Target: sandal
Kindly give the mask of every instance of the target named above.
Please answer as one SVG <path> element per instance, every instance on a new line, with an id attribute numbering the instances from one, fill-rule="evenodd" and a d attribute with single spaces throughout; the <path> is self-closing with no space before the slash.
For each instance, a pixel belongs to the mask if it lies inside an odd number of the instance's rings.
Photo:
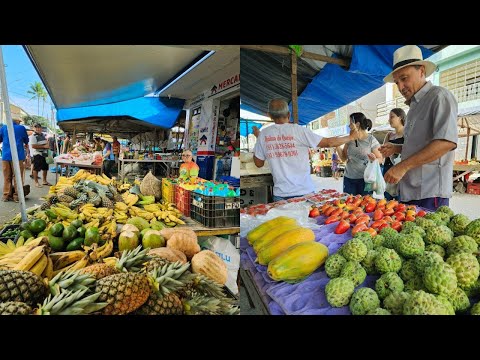
<path id="1" fill-rule="evenodd" d="M 43 185 L 42 185 L 38 183 L 37 183 L 34 185 L 38 188 L 43 188 Z"/>
<path id="2" fill-rule="evenodd" d="M 48 183 L 42 183 L 42 185 L 49 186 L 53 186 L 51 184 L 47 182 Z"/>

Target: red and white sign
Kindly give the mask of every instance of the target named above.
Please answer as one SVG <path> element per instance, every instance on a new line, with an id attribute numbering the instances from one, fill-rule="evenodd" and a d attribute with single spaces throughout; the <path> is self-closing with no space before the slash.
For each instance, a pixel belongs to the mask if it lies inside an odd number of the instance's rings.
<path id="1" fill-rule="evenodd" d="M 208 97 L 214 96 L 222 92 L 235 86 L 240 84 L 240 74 L 237 74 L 222 80 L 218 83 L 214 85 L 213 86 L 210 90 L 210 96 Z"/>

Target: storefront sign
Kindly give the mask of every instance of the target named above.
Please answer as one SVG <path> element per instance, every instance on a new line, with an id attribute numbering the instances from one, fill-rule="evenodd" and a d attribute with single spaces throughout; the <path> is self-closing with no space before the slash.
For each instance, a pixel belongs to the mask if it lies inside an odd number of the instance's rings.
<path id="1" fill-rule="evenodd" d="M 220 103 L 219 100 L 207 100 L 202 103 L 202 105 L 198 130 L 198 141 L 197 154 L 198 156 L 213 155 L 215 154 L 215 144 L 218 121 Z"/>
<path id="2" fill-rule="evenodd" d="M 238 74 L 222 80 L 218 83 L 213 85 L 210 90 L 210 94 L 209 97 L 212 97 L 217 95 L 231 88 L 240 84 L 240 74 Z"/>

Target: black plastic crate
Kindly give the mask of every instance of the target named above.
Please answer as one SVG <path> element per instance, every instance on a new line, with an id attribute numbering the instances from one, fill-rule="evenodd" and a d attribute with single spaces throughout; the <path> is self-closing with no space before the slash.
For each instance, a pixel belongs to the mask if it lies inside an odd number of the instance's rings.
<path id="1" fill-rule="evenodd" d="M 201 224 L 206 227 L 213 228 L 236 227 L 240 226 L 240 197 L 228 197 L 208 196 L 192 192 L 191 195 L 191 204 L 190 217 Z"/>
<path id="2" fill-rule="evenodd" d="M 6 225 L 0 232 L 0 241 L 6 243 L 9 239 L 15 242 L 16 242 L 19 237 L 19 233 L 17 233 L 17 235 L 13 237 L 5 237 L 3 234 L 12 229 L 16 229 L 20 227 L 20 225 Z"/>

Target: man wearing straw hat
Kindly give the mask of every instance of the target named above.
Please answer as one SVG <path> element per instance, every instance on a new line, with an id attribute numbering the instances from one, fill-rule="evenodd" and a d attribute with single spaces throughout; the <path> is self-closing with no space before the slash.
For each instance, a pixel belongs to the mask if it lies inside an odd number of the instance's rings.
<path id="1" fill-rule="evenodd" d="M 415 45 L 406 45 L 394 51 L 393 71 L 384 78 L 385 82 L 395 83 L 406 100 L 405 103 L 410 107 L 405 124 L 403 146 L 388 143 L 380 147 L 380 151 L 385 158 L 395 153 L 401 153 L 402 161 L 388 170 L 384 177 L 387 183 L 399 183 L 400 198 L 402 202 L 413 204 L 430 209 L 435 210 L 440 206 L 449 204 L 449 199 L 452 195 L 454 152 L 457 145 L 458 137 L 457 123 L 458 105 L 452 93 L 443 87 L 435 86 L 425 79 L 436 70 L 436 66 L 433 62 L 423 60 L 421 49 Z"/>

